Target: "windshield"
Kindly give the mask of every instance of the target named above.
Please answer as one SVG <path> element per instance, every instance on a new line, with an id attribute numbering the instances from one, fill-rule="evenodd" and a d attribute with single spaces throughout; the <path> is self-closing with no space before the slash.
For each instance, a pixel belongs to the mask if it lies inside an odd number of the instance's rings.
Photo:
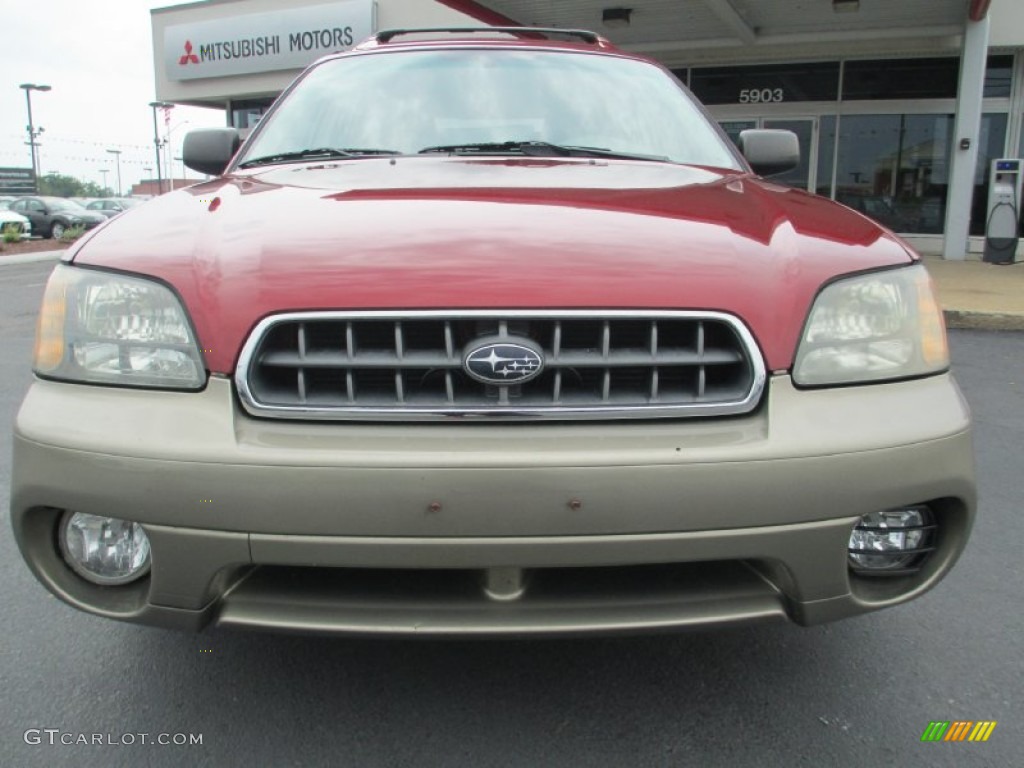
<path id="1" fill-rule="evenodd" d="M 57 211 L 78 211 L 85 210 L 83 206 L 77 202 L 72 200 L 57 198 L 47 198 L 46 202 L 51 209 Z"/>
<path id="2" fill-rule="evenodd" d="M 654 65 L 625 58 L 558 51 L 471 49 L 358 55 L 327 61 L 310 71 L 256 131 L 238 162 L 320 148 L 364 148 L 412 155 L 428 148 L 507 142 L 547 142 L 558 145 L 599 148 L 615 152 L 666 158 L 672 162 L 738 168 L 736 159 L 695 104 L 669 75 Z"/>

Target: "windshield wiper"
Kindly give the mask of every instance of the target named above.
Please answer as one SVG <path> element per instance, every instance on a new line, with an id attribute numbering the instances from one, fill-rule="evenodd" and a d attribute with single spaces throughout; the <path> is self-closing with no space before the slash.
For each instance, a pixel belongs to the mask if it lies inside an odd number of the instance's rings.
<path id="1" fill-rule="evenodd" d="M 247 160 L 237 167 L 246 168 L 267 164 L 284 163 L 327 158 L 341 158 L 374 155 L 398 155 L 402 153 L 394 150 L 370 148 L 343 148 L 324 147 L 320 148 L 308 149 L 273 154 Z"/>
<path id="2" fill-rule="evenodd" d="M 606 148 L 572 145 L 562 145 L 541 141 L 530 140 L 522 141 L 488 142 L 430 146 L 419 150 L 419 154 L 430 153 L 442 153 L 464 155 L 522 155 L 544 157 L 604 157 L 622 159 L 632 159 L 668 162 L 669 157 L 620 151 Z"/>

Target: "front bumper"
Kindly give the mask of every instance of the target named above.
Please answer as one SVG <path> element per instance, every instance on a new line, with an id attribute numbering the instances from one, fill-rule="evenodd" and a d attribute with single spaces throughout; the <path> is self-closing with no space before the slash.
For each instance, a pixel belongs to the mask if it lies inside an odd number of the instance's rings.
<path id="1" fill-rule="evenodd" d="M 635 630 L 788 618 L 804 625 L 831 620 L 906 601 L 931 587 L 949 570 L 966 543 L 976 505 L 968 410 L 951 376 L 844 389 L 798 391 L 786 376 L 775 376 L 760 410 L 740 418 L 574 424 L 312 424 L 254 420 L 240 411 L 228 380 L 213 377 L 203 393 L 146 392 L 35 381 L 23 405 L 16 426 L 11 511 L 16 538 L 32 570 L 52 592 L 75 606 L 104 616 L 167 626 L 242 625 L 306 631 L 460 634 Z M 126 587 L 102 588 L 85 583 L 62 562 L 54 544 L 57 523 L 64 509 L 141 521 L 150 537 L 154 562 L 150 576 Z M 937 548 L 917 573 L 887 580 L 850 575 L 845 552 L 852 526 L 866 512 L 929 502 L 939 523 Z"/>

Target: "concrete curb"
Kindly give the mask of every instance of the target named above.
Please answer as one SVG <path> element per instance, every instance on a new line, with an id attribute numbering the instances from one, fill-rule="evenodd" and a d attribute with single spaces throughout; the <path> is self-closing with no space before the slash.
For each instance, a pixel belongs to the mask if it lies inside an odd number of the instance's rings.
<path id="1" fill-rule="evenodd" d="M 46 251 L 10 256 L 4 256 L 0 255 L 0 267 L 10 265 L 33 263 L 46 261 L 57 260 L 66 252 L 61 250 L 59 251 Z"/>
<path id="2" fill-rule="evenodd" d="M 1006 314 L 991 312 L 985 312 L 954 310 L 946 309 L 944 313 L 947 327 L 951 329 L 965 329 L 1007 331 L 1024 331 L 1024 315 L 1018 314 Z"/>

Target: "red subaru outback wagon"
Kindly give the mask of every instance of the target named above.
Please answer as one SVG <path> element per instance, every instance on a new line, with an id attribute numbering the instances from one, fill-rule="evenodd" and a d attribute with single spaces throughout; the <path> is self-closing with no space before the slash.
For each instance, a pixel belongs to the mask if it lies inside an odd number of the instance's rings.
<path id="1" fill-rule="evenodd" d="M 72 606 L 106 617 L 173 627 L 234 626 L 335 633 L 524 634 L 683 628 L 786 618 L 806 626 L 901 603 L 930 589 L 950 570 L 965 544 L 976 508 L 969 412 L 951 375 L 942 316 L 920 258 L 888 230 L 840 205 L 760 178 L 793 166 L 798 155 L 793 134 L 751 130 L 734 147 L 669 71 L 585 31 L 493 30 L 386 31 L 348 52 L 326 57 L 301 74 L 242 146 L 232 128 L 193 132 L 185 142 L 186 163 L 217 178 L 127 211 L 75 245 L 50 278 L 39 321 L 33 382 L 16 421 L 11 511 L 17 542 L 39 581 Z"/>

